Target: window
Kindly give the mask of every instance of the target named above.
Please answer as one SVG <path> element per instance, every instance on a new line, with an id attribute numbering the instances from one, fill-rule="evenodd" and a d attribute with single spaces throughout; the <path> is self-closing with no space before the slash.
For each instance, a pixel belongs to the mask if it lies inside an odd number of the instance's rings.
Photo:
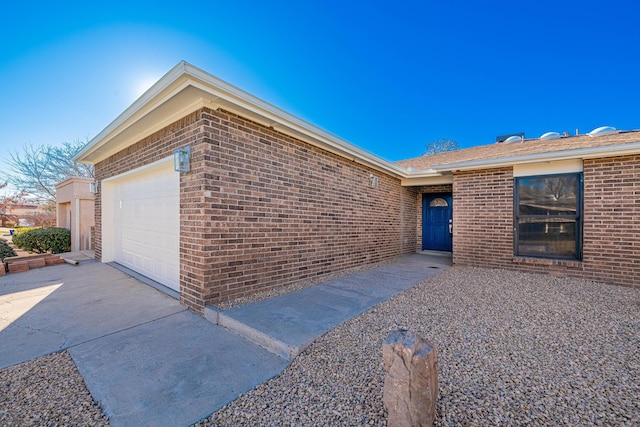
<path id="1" fill-rule="evenodd" d="M 430 207 L 447 207 L 448 205 L 447 201 L 445 199 L 441 198 L 434 198 L 430 203 Z"/>
<path id="2" fill-rule="evenodd" d="M 515 178 L 515 251 L 516 255 L 548 258 L 581 259 L 581 245 L 582 223 L 581 215 L 582 197 L 582 173 L 577 173 L 555 175 L 523 177 Z"/>

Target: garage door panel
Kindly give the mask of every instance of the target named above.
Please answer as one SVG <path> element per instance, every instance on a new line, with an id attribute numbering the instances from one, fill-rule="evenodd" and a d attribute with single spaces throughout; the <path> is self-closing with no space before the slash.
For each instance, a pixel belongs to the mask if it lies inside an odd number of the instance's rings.
<path id="1" fill-rule="evenodd" d="M 162 243 L 159 246 L 163 248 L 169 249 L 172 251 L 178 251 L 179 239 L 179 231 L 169 231 L 166 233 L 160 234 L 159 237 Z"/>
<path id="2" fill-rule="evenodd" d="M 117 179 L 111 187 L 113 194 L 112 200 L 114 225 L 113 230 L 114 260 L 175 290 L 179 290 L 179 174 L 173 171 L 171 163 L 167 162 L 166 167 L 129 174 L 121 179 Z"/>

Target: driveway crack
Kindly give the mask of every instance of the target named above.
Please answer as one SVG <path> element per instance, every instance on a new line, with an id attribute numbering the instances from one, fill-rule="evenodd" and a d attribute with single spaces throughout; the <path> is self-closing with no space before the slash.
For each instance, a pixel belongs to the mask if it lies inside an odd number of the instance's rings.
<path id="1" fill-rule="evenodd" d="M 29 330 L 37 332 L 47 333 L 62 337 L 64 340 L 56 351 L 63 350 L 61 349 L 66 349 L 66 345 L 69 339 L 67 335 L 63 333 L 54 330 L 50 330 L 45 328 L 37 328 L 32 326 L 26 325 L 18 325 L 14 323 L 13 325 L 17 328 Z"/>
<path id="2" fill-rule="evenodd" d="M 95 337 L 88 339 L 84 341 L 73 344 L 68 347 L 69 349 L 75 347 L 110 336 L 116 334 L 137 328 L 138 327 L 153 323 L 153 322 L 167 318 L 190 310 L 184 308 L 179 311 L 171 313 L 140 323 L 124 328 L 114 331 Z"/>

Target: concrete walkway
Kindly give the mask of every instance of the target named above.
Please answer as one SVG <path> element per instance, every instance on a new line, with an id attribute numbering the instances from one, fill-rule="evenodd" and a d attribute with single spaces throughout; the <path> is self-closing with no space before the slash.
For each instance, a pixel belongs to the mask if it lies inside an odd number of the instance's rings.
<path id="1" fill-rule="evenodd" d="M 0 369 L 57 351 L 68 349 L 93 396 L 101 405 L 112 426 L 154 425 L 159 426 L 188 426 L 206 417 L 240 395 L 284 370 L 292 358 L 323 333 L 380 302 L 416 284 L 450 264 L 450 259 L 416 254 L 403 257 L 391 264 L 278 297 L 222 312 L 207 309 L 207 320 L 187 310 L 176 300 L 110 266 L 93 261 L 81 261 L 79 266 L 61 265 L 0 277 Z"/>
<path id="2" fill-rule="evenodd" d="M 414 254 L 402 257 L 393 263 L 270 299 L 221 312 L 209 307 L 204 315 L 210 320 L 241 335 L 285 359 L 291 360 L 316 339 L 338 325 L 358 315 L 377 304 L 388 299 L 413 286 L 451 264 L 450 257 Z"/>

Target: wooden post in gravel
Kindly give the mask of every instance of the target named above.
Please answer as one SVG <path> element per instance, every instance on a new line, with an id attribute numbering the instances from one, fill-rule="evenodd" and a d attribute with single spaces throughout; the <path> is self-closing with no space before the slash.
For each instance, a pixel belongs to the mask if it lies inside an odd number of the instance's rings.
<path id="1" fill-rule="evenodd" d="M 400 329 L 389 334 L 383 345 L 383 356 L 386 374 L 383 389 L 383 401 L 388 413 L 388 419 L 387 426 L 392 427 L 415 427 L 432 426 L 436 416 L 436 403 L 438 391 L 437 365 L 435 348 L 417 334 L 406 330 Z"/>

